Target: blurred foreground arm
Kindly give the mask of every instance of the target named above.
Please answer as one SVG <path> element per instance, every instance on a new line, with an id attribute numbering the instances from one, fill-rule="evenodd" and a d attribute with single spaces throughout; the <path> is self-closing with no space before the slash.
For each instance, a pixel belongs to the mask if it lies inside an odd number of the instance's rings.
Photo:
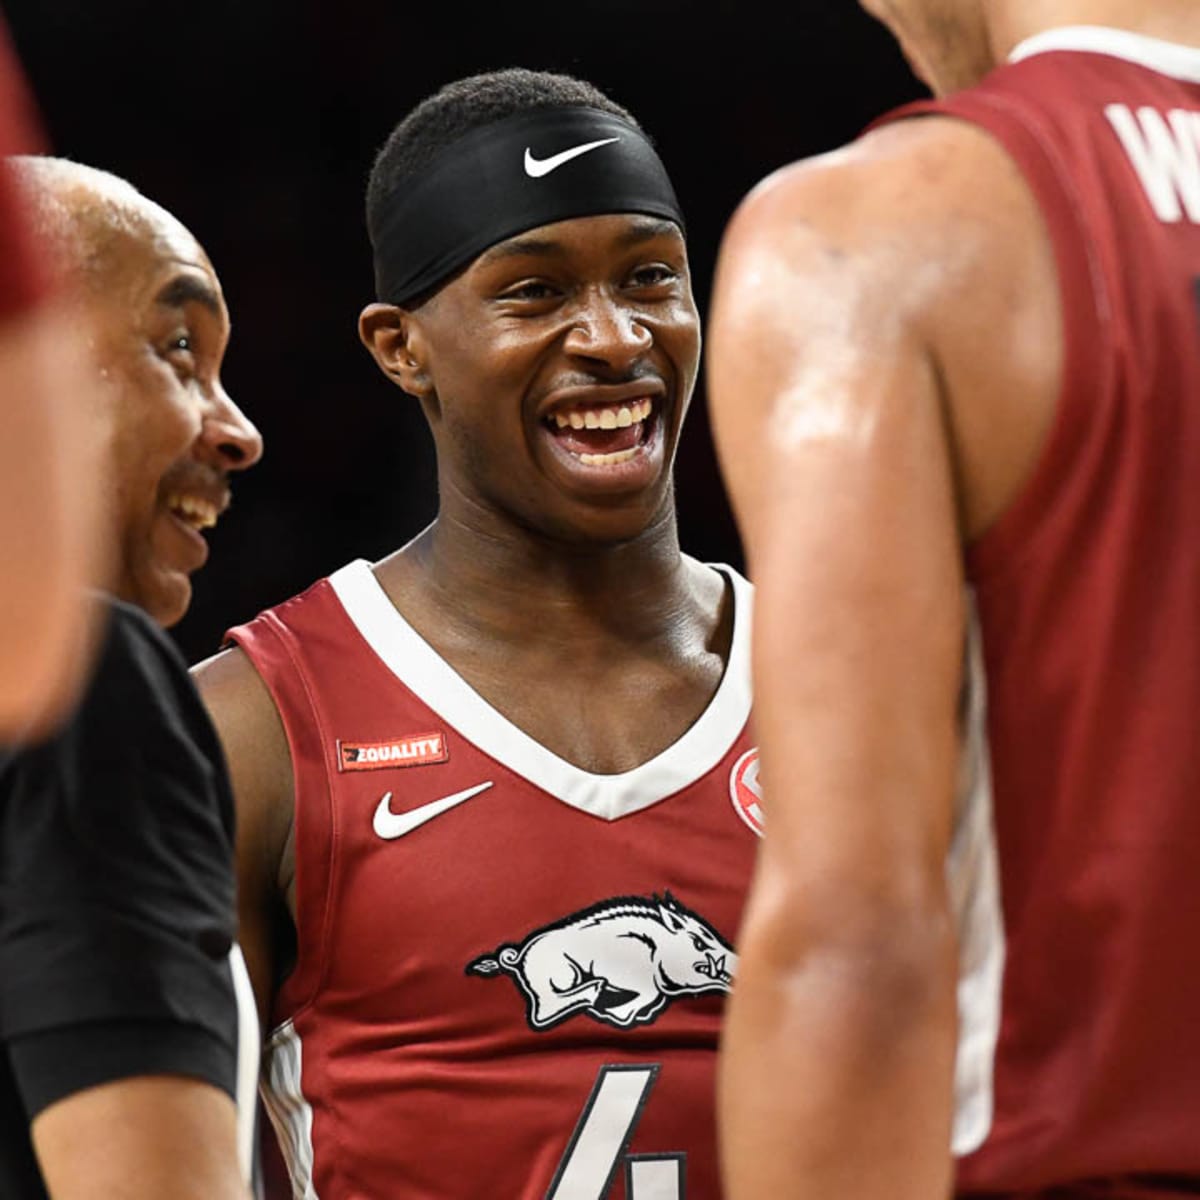
<path id="1" fill-rule="evenodd" d="M 44 1110 L 32 1124 L 33 1139 L 51 1200 L 240 1200 L 250 1197 L 237 1168 L 236 1112 L 232 1099 L 214 1086 L 194 1079 L 165 1076 L 124 1079 L 71 1095 Z"/>
<path id="2" fill-rule="evenodd" d="M 884 151 L 856 151 L 779 172 L 743 203 L 722 244 L 709 342 L 710 384 L 718 449 L 756 584 L 755 714 L 762 754 L 767 830 L 739 944 L 739 974 L 729 1012 L 720 1076 L 722 1146 L 731 1200 L 792 1196 L 868 1200 L 939 1200 L 951 1187 L 950 1143 L 956 1026 L 956 947 L 943 869 L 951 831 L 964 608 L 955 481 L 941 378 L 925 325 L 947 276 L 893 218 L 920 219 L 919 179 L 930 163 L 892 163 Z"/>
<path id="3" fill-rule="evenodd" d="M 80 340 L 66 313 L 46 301 L 29 311 L 0 321 L 0 740 L 44 732 L 70 704 L 88 661 L 82 589 L 97 573 L 94 519 L 97 499 L 93 464 L 87 456 L 79 424 L 86 411 L 85 393 L 96 385 L 73 350 Z"/>
<path id="4" fill-rule="evenodd" d="M 176 649 L 140 610 L 112 602 L 103 647 L 79 706 L 53 739 L 23 748 L 4 772 L 0 824 L 0 964 L 0 1046 L 6 1079 L 31 1127 L 33 1149 L 10 1127 L 5 1144 L 17 1157 L 18 1183 L 40 1171 L 54 1200 L 151 1200 L 245 1200 L 237 1113 L 245 1015 L 239 1006 L 234 941 L 233 807 L 215 736 Z M 0 1190 L 6 1194 L 10 1162 L 0 1158 Z M 245 1122 L 254 1100 L 243 1088 Z M 257 1036 L 247 1052 L 257 1058 Z"/>

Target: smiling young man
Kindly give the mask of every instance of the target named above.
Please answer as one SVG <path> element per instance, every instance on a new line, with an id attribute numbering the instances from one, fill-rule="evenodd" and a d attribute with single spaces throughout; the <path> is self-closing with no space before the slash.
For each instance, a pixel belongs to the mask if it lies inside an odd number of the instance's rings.
<path id="1" fill-rule="evenodd" d="M 361 313 L 360 335 L 385 375 L 422 404 L 436 443 L 440 505 L 434 524 L 381 563 L 356 562 L 231 634 L 237 645 L 197 670 L 230 759 L 238 806 L 242 939 L 270 1035 L 265 1094 L 290 1165 L 294 1193 L 330 1199 L 370 1196 L 671 1199 L 717 1195 L 713 1077 L 719 1023 L 736 964 L 733 944 L 760 820 L 749 718 L 746 582 L 680 554 L 670 470 L 697 371 L 700 339 L 679 206 L 659 158 L 631 116 L 589 85 L 568 77 L 511 70 L 457 81 L 423 103 L 400 124 L 376 159 L 367 197 L 379 300 Z"/>
<path id="2" fill-rule="evenodd" d="M 258 1038 L 248 982 L 234 940 L 233 803 L 215 734 L 179 655 L 157 627 L 178 621 L 190 603 L 190 575 L 208 556 L 202 532 L 229 503 L 229 474 L 257 461 L 260 436 L 225 393 L 219 376 L 230 324 L 219 284 L 204 251 L 176 219 L 117 177 L 62 159 L 14 158 L 9 163 L 22 187 L 43 252 L 62 266 L 62 287 L 78 306 L 66 351 L 88 358 L 99 385 L 78 397 L 77 430 L 95 449 L 107 503 L 97 519 L 114 571 L 92 581 L 119 599 L 93 597 L 103 641 L 79 706 L 50 740 L 23 746 L 0 772 L 0 1194 L 7 1200 L 158 1200 L 243 1200 L 252 1159 L 253 1090 Z"/>
<path id="3" fill-rule="evenodd" d="M 892 115 L 849 148 L 778 171 L 742 204 L 723 240 L 713 310 L 709 372 L 717 442 L 757 587 L 755 704 L 772 820 L 748 909 L 722 1067 L 722 1120 L 732 1193 L 739 1200 L 788 1196 L 922 1200 L 943 1196 L 1148 1200 L 1200 1195 L 1200 755 L 1192 716 L 1200 705 L 1200 290 L 1200 10 L 1193 0 L 869 0 L 939 97 Z M 990 961 L 971 986 L 955 986 L 957 965 Z M 979 862 L 975 890 L 961 887 L 965 862 Z"/>

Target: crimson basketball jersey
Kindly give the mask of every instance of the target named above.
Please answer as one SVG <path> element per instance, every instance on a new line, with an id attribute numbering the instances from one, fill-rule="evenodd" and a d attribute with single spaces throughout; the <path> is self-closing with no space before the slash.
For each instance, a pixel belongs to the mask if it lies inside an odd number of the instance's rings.
<path id="1" fill-rule="evenodd" d="M 581 771 L 535 742 L 474 692 L 396 611 L 365 562 L 358 561 L 231 633 L 269 686 L 285 724 L 294 764 L 299 961 L 277 997 L 263 1091 L 291 1170 L 294 1196 L 332 1200 L 677 1200 L 719 1197 L 714 1119 L 714 1070 L 719 1023 L 737 962 L 734 943 L 762 820 L 755 752 L 749 727 L 749 584 L 724 567 L 736 608 L 728 667 L 707 709 L 678 741 L 634 771 L 604 776 Z"/>
<path id="2" fill-rule="evenodd" d="M 1034 474 L 1008 513 L 968 551 L 968 566 L 983 638 L 1006 956 L 992 1126 L 983 1148 L 960 1163 L 960 1190 L 969 1194 L 1100 1196 L 1128 1199 L 1200 1194 L 1200 637 L 1200 51 L 1108 29 L 1057 29 L 1029 41 L 976 89 L 892 114 L 948 113 L 979 124 L 1007 148 L 1037 198 L 1056 254 L 1065 326 L 1064 380 L 1055 424 Z"/>

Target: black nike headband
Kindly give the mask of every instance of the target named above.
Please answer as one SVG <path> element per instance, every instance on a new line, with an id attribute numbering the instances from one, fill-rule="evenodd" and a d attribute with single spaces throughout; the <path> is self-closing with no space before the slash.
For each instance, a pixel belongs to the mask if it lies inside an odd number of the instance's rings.
<path id="1" fill-rule="evenodd" d="M 468 132 L 438 154 L 415 183 L 398 186 L 386 201 L 386 214 L 373 234 L 377 297 L 402 306 L 444 282 L 489 247 L 532 228 L 575 217 L 630 212 L 662 217 L 684 228 L 682 213 L 664 166 L 645 135 L 620 117 L 588 107 L 564 107 L 523 112 Z"/>

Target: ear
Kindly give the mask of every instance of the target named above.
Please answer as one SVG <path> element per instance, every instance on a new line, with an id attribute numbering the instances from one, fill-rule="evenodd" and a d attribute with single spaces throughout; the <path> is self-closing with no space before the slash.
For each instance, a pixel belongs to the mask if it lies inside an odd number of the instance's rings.
<path id="1" fill-rule="evenodd" d="M 391 304 L 373 303 L 366 306 L 360 314 L 358 325 L 360 339 L 385 375 L 410 395 L 423 399 L 432 393 L 433 386 L 426 364 L 425 345 L 417 323 L 409 310 Z"/>

